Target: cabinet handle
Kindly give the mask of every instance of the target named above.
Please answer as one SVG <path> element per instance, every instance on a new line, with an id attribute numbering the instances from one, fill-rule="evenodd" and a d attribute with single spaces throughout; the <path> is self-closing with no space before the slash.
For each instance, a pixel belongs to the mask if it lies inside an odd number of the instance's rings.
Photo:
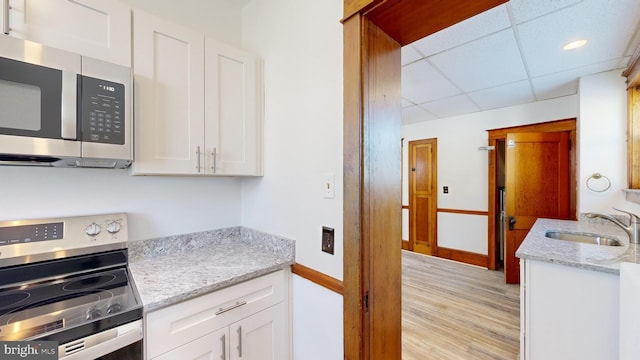
<path id="1" fill-rule="evenodd" d="M 9 18 L 9 8 L 10 10 L 9 0 L 2 0 L 3 12 L 3 33 L 8 35 L 10 33 Z"/>
<path id="2" fill-rule="evenodd" d="M 242 306 L 247 304 L 247 301 L 238 301 L 237 303 L 226 308 L 219 308 L 219 310 L 215 312 L 215 315 L 219 315 L 226 312 Z"/>
<path id="3" fill-rule="evenodd" d="M 200 146 L 197 146 L 196 155 L 197 156 L 196 163 L 196 168 L 198 173 L 199 173 L 201 168 L 200 157 L 201 153 L 200 148 Z"/>
<path id="4" fill-rule="evenodd" d="M 237 330 L 238 336 L 238 346 L 237 346 L 239 358 L 242 358 L 242 329 L 240 325 Z"/>
<path id="5" fill-rule="evenodd" d="M 216 174 L 217 161 L 216 156 L 217 158 L 217 149 L 218 148 L 214 147 L 212 152 L 213 164 L 212 169 L 214 174 L 215 172 Z"/>
<path id="6" fill-rule="evenodd" d="M 226 347 L 225 334 L 223 334 L 220 339 L 222 344 L 222 351 L 221 360 L 225 360 L 226 358 Z"/>
<path id="7" fill-rule="evenodd" d="M 62 71 L 62 96 L 61 119 L 61 135 L 62 139 L 75 140 L 77 139 L 77 93 L 77 73 L 70 71 Z"/>

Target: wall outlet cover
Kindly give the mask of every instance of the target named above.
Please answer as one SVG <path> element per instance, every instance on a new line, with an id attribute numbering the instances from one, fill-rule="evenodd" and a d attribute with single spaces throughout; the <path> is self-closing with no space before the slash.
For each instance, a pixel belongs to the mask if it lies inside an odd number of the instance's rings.
<path id="1" fill-rule="evenodd" d="M 322 229 L 322 251 L 328 253 L 332 255 L 334 254 L 334 229 L 332 228 L 327 227 L 323 226 Z"/>

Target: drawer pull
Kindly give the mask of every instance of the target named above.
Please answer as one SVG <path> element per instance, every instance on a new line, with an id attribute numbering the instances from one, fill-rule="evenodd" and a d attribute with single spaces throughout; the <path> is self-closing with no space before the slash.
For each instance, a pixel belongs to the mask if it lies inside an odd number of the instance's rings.
<path id="1" fill-rule="evenodd" d="M 242 358 L 242 328 L 240 325 L 237 330 L 238 336 L 238 345 L 237 347 L 239 358 Z"/>
<path id="2" fill-rule="evenodd" d="M 226 308 L 220 308 L 217 312 L 216 310 L 215 315 L 219 315 L 221 314 L 229 311 L 247 304 L 247 302 L 245 301 L 239 301 L 235 304 Z"/>
<path id="3" fill-rule="evenodd" d="M 220 339 L 222 344 L 222 349 L 221 360 L 225 360 L 226 358 L 226 347 L 225 334 L 223 334 Z"/>

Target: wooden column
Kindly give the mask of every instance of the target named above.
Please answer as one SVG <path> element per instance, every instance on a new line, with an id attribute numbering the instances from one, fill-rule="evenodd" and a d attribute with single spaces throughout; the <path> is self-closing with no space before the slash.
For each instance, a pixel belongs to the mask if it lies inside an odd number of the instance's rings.
<path id="1" fill-rule="evenodd" d="M 401 248 L 396 240 L 401 234 L 401 172 L 400 45 L 365 17 L 357 14 L 344 21 L 344 257 L 344 343 L 345 359 L 401 359 Z"/>

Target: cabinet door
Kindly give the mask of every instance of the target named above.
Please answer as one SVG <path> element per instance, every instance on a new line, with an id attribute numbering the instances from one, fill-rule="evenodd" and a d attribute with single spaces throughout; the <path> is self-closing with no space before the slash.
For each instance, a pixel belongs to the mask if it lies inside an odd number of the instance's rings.
<path id="1" fill-rule="evenodd" d="M 205 42 L 205 66 L 206 70 L 205 91 L 205 123 L 207 154 L 207 171 L 212 174 L 229 175 L 262 175 L 262 88 L 260 63 L 256 57 L 247 52 L 207 38 Z"/>
<path id="2" fill-rule="evenodd" d="M 228 327 L 217 330 L 191 342 L 174 349 L 155 358 L 152 359 L 157 360 L 174 360 L 178 359 L 183 360 L 213 360 L 228 359 L 229 349 L 229 338 Z"/>
<path id="3" fill-rule="evenodd" d="M 230 360 L 240 359 L 245 360 L 280 360 L 289 359 L 287 323 L 286 302 L 283 302 L 264 310 L 235 323 L 230 326 Z"/>
<path id="4" fill-rule="evenodd" d="M 131 66 L 131 21 L 130 8 L 118 1 L 90 0 L 10 0 L 9 24 L 10 30 L 10 35 L 106 61 L 129 67 Z"/>
<path id="5" fill-rule="evenodd" d="M 204 41 L 203 35 L 139 11 L 134 11 L 134 94 L 136 103 L 135 112 L 135 157 L 132 171 L 137 174 L 196 174 L 204 170 L 204 158 L 200 155 L 204 153 Z"/>

